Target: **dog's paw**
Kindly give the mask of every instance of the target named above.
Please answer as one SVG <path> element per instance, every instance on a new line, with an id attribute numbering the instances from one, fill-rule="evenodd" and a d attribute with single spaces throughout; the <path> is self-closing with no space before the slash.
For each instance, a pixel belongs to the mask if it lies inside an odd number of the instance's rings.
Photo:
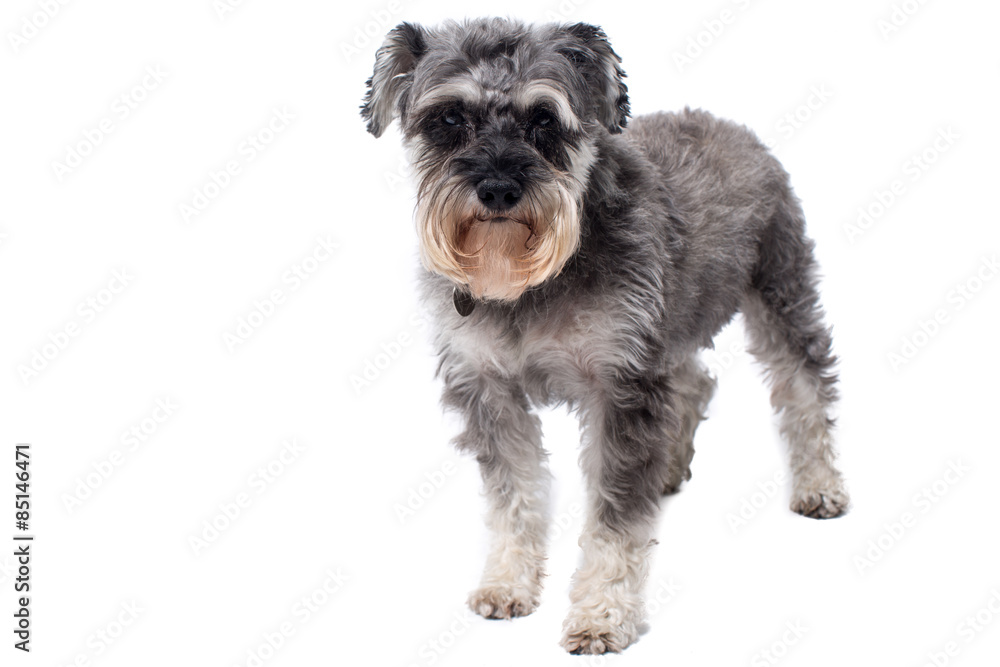
<path id="1" fill-rule="evenodd" d="M 472 611 L 487 619 L 509 619 L 531 614 L 538 606 L 538 596 L 523 588 L 497 584 L 485 586 L 475 590 L 469 596 L 468 605 Z"/>
<path id="2" fill-rule="evenodd" d="M 848 511 L 850 504 L 849 496 L 842 487 L 836 486 L 828 489 L 800 488 L 793 491 L 790 507 L 794 512 L 806 517 L 818 519 L 826 519 L 838 517 L 844 514 Z"/>
<path id="3" fill-rule="evenodd" d="M 571 654 L 583 654 L 598 655 L 610 652 L 616 653 L 620 652 L 637 640 L 638 634 L 635 623 L 626 622 L 619 625 L 614 625 L 606 618 L 595 618 L 584 615 L 576 615 L 573 611 L 564 624 L 564 634 L 560 645 Z"/>
<path id="4" fill-rule="evenodd" d="M 576 632 L 569 632 L 564 635 L 561 644 L 569 653 L 580 655 L 599 655 L 610 652 L 620 652 L 630 643 L 612 633 L 608 633 L 596 631 L 581 630 Z"/>

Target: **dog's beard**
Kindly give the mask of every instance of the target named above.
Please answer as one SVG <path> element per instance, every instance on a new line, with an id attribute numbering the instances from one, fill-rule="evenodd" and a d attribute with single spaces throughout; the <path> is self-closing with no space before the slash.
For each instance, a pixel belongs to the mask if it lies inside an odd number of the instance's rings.
<path id="1" fill-rule="evenodd" d="M 578 204 L 570 189 L 569 179 L 557 179 L 526 192 L 516 206 L 502 212 L 490 211 L 481 205 L 475 193 L 462 178 L 452 178 L 434 184 L 426 191 L 422 187 L 417 210 L 417 222 L 421 240 L 421 255 L 426 267 L 469 289 L 476 298 L 513 302 L 526 290 L 558 274 L 578 247 L 580 231 Z"/>
<path id="2" fill-rule="evenodd" d="M 464 225 L 465 229 L 459 232 L 459 260 L 467 277 L 470 290 L 476 298 L 487 298 L 511 301 L 519 296 L 530 277 L 531 266 L 528 257 L 537 241 L 530 223 L 503 217 L 483 220 L 476 219 Z"/>

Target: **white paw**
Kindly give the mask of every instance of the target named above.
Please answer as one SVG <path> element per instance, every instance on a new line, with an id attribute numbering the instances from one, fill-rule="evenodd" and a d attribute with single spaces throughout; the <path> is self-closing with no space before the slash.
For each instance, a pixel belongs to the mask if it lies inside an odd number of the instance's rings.
<path id="1" fill-rule="evenodd" d="M 850 500 L 848 494 L 841 484 L 835 484 L 826 488 L 804 487 L 796 487 L 793 491 L 790 507 L 794 512 L 810 518 L 825 519 L 838 517 L 846 513 L 850 505 Z"/>
<path id="2" fill-rule="evenodd" d="M 564 632 L 561 644 L 564 649 L 573 654 L 590 654 L 597 655 L 609 652 L 620 652 L 638 639 L 638 618 L 633 614 L 627 614 L 625 619 L 618 623 L 612 621 L 611 616 L 622 616 L 621 612 L 611 612 L 600 615 L 588 610 L 581 610 L 573 608 L 564 623 Z"/>
<path id="3" fill-rule="evenodd" d="M 468 604 L 472 611 L 486 618 L 493 619 L 508 619 L 528 615 L 537 609 L 539 601 L 539 591 L 531 591 L 525 588 L 499 584 L 481 586 L 470 594 Z"/>

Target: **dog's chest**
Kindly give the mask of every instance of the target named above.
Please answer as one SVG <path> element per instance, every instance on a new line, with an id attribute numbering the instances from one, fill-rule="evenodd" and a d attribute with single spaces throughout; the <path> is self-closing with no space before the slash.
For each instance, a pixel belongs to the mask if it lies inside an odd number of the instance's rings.
<path id="1" fill-rule="evenodd" d="M 525 323 L 513 330 L 508 323 L 490 318 L 464 322 L 454 332 L 452 343 L 479 371 L 517 379 L 528 394 L 537 399 L 575 400 L 590 391 L 618 365 L 623 362 L 620 332 L 610 317 L 598 312 L 581 312 L 563 316 Z"/>

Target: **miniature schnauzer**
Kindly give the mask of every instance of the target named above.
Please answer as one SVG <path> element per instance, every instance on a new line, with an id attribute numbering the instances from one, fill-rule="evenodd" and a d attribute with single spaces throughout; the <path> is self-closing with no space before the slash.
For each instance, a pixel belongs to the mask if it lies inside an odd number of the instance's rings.
<path id="1" fill-rule="evenodd" d="M 564 403 L 579 414 L 582 428 L 581 464 L 588 484 L 587 514 L 562 644 L 570 653 L 618 652 L 634 642 L 644 624 L 643 582 L 646 578 L 659 500 L 690 477 L 694 433 L 716 385 L 697 356 L 738 310 L 743 313 L 752 352 L 765 364 L 793 475 L 791 510 L 806 516 L 826 519 L 844 514 L 850 502 L 834 460 L 830 411 L 836 396 L 831 336 L 818 301 L 816 267 L 801 208 L 784 169 L 750 130 L 698 110 L 637 116 L 625 130 L 630 107 L 620 61 L 601 28 L 581 23 L 533 25 L 497 18 L 446 23 L 433 29 L 404 23 L 391 31 L 377 54 L 361 114 L 376 137 L 397 117 L 419 183 L 416 217 L 423 266 L 422 295 L 433 319 L 446 407 L 461 412 L 466 422 L 455 446 L 477 456 L 488 499 L 488 522 L 494 537 L 481 585 L 469 598 L 471 609 L 489 619 L 529 615 L 538 605 L 546 555 L 548 474 L 539 419 L 531 407 Z"/>

